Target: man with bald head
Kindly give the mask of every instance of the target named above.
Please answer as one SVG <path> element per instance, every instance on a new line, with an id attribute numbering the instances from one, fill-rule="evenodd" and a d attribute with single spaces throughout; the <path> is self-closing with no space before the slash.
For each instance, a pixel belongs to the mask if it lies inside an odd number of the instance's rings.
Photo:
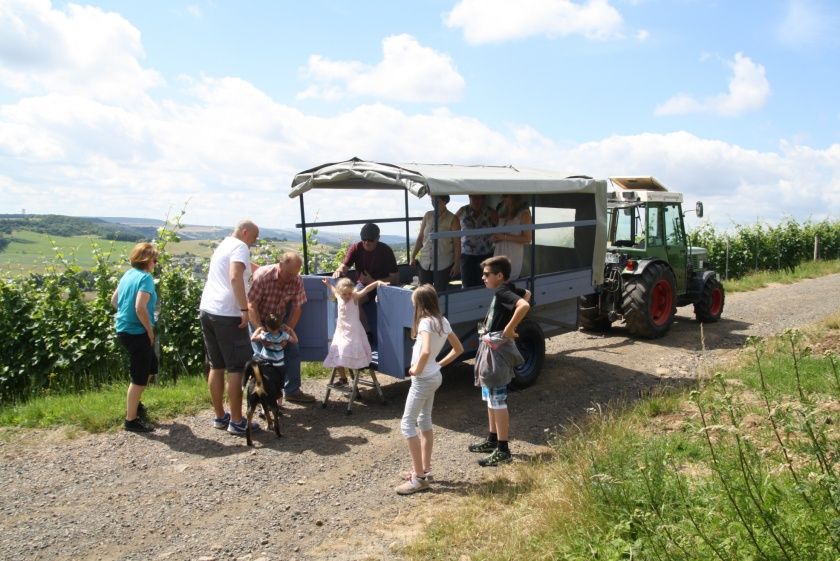
<path id="1" fill-rule="evenodd" d="M 301 317 L 301 306 L 307 301 L 302 278 L 299 275 L 303 259 L 295 252 L 291 251 L 283 254 L 277 264 L 260 267 L 255 272 L 251 287 L 248 294 L 250 321 L 253 328 L 264 327 L 262 320 L 269 314 L 276 314 L 284 325 L 294 329 Z M 315 401 L 314 396 L 301 392 L 301 364 L 299 346 L 288 341 L 284 350 L 285 354 L 286 377 L 284 392 L 286 400 L 299 403 L 311 403 Z"/>
<path id="2" fill-rule="evenodd" d="M 200 302 L 200 320 L 207 357 L 210 367 L 208 386 L 215 415 L 213 426 L 236 435 L 245 435 L 246 421 L 242 415 L 242 375 L 246 363 L 252 356 L 247 326 L 249 317 L 247 295 L 249 279 L 251 275 L 250 248 L 259 237 L 259 229 L 251 220 L 242 220 L 236 226 L 232 234 L 224 239 L 215 250 L 209 264 L 208 274 Z M 230 413 L 224 411 L 224 394 L 225 370 L 228 374 L 228 395 L 230 402 Z"/>

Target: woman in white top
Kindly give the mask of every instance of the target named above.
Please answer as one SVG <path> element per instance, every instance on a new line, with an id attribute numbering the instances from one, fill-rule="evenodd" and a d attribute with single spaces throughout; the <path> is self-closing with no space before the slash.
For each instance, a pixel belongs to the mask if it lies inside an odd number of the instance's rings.
<path id="1" fill-rule="evenodd" d="M 457 336 L 453 333 L 450 324 L 440 311 L 438 295 L 431 285 L 426 284 L 416 288 L 412 294 L 412 302 L 415 308 L 412 335 L 415 339 L 410 367 L 408 373 L 412 379 L 401 423 L 401 431 L 407 442 L 412 461 L 412 469 L 405 477 L 406 481 L 396 489 L 398 494 L 405 495 L 428 489 L 431 476 L 431 459 L 433 443 L 433 428 L 431 416 L 435 393 L 442 383 L 441 367 L 450 363 L 463 352 L 463 347 Z M 437 357 L 447 341 L 452 348 L 439 363 Z"/>
<path id="2" fill-rule="evenodd" d="M 420 284 L 433 284 L 437 291 L 441 292 L 447 289 L 450 278 L 457 278 L 460 273 L 460 237 L 455 237 L 438 240 L 438 255 L 437 267 L 434 271 L 434 242 L 427 234 L 435 231 L 435 224 L 434 209 L 425 213 L 421 222 L 420 229 L 412 254 L 412 265 L 418 267 Z M 440 231 L 460 231 L 460 223 L 454 214 L 447 210 L 446 206 L 450 199 L 448 195 L 431 197 L 433 205 L 437 205 L 438 213 L 438 223 Z"/>
<path id="3" fill-rule="evenodd" d="M 522 268 L 525 245 L 531 244 L 531 231 L 526 230 L 517 232 L 493 234 L 492 239 L 495 243 L 494 256 L 507 256 L 511 264 L 511 273 L 509 279 L 514 280 L 519 278 Z M 532 217 L 526 201 L 521 195 L 503 195 L 498 217 L 498 226 L 527 225 L 532 224 Z"/>

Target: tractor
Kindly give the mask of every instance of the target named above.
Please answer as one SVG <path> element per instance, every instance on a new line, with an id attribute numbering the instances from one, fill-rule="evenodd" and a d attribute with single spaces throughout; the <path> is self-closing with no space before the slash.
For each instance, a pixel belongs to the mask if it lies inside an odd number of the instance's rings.
<path id="1" fill-rule="evenodd" d="M 693 304 L 696 320 L 705 323 L 715 322 L 721 317 L 725 300 L 724 288 L 716 273 L 705 268 L 706 249 L 691 246 L 684 227 L 683 197 L 681 193 L 670 192 L 653 177 L 614 177 L 609 179 L 615 188 L 607 194 L 608 231 L 603 284 L 597 285 L 594 293 L 580 297 L 579 306 L 581 328 L 591 331 L 607 331 L 614 322 L 623 320 L 631 335 L 649 339 L 661 337 L 668 332 L 674 320 L 677 306 Z M 703 217 L 703 204 L 697 201 L 695 211 L 698 217 Z"/>

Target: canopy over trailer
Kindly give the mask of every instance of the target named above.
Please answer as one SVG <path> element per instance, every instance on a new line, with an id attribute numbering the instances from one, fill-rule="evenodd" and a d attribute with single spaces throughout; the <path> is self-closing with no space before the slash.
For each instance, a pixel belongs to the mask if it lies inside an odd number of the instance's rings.
<path id="1" fill-rule="evenodd" d="M 532 240 L 525 250 L 523 272 L 516 284 L 533 292 L 532 310 L 520 329 L 519 345 L 527 361 L 516 378 L 520 385 L 530 384 L 539 372 L 544 352 L 544 337 L 577 327 L 577 298 L 603 282 L 603 266 L 606 244 L 606 181 L 582 177 L 566 177 L 558 173 L 508 166 L 475 166 L 440 164 L 391 164 L 371 162 L 354 158 L 348 161 L 326 164 L 298 173 L 292 181 L 290 196 L 300 198 L 302 240 L 304 251 L 305 276 L 309 274 L 307 250 L 307 228 L 375 223 L 405 222 L 407 262 L 411 246 L 409 223 L 422 218 L 410 216 L 408 196 L 465 195 L 482 194 L 492 197 L 507 194 L 521 194 L 530 205 L 533 224 L 469 230 L 471 235 L 531 231 Z M 405 215 L 401 217 L 369 217 L 327 222 L 307 222 L 303 195 L 313 189 L 390 190 L 403 194 Z M 380 288 L 375 312 L 379 323 L 377 338 L 373 343 L 377 353 L 376 364 L 379 371 L 402 378 L 409 366 L 411 345 L 408 335 L 412 315 L 409 288 L 389 287 Z M 441 294 L 441 308 L 464 343 L 469 357 L 476 347 L 476 323 L 485 316 L 492 296 L 482 287 L 463 289 L 456 287 Z M 305 322 L 313 321 L 321 336 L 309 346 L 305 332 L 302 336 L 301 350 L 305 360 L 322 360 L 334 328 L 334 308 L 327 304 L 324 312 L 326 319 L 318 320 L 320 313 L 308 308 L 304 314 Z M 310 302 L 326 300 L 326 290 L 318 277 L 304 278 Z M 461 236 L 461 232 L 433 231 L 427 235 L 436 242 Z M 401 279 L 412 277 L 409 270 Z"/>

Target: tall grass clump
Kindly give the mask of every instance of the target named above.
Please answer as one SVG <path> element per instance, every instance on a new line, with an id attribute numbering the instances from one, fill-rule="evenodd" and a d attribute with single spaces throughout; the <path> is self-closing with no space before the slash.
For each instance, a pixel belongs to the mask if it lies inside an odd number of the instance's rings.
<path id="1" fill-rule="evenodd" d="M 641 405 L 628 411 L 597 410 L 583 426 L 556 439 L 551 457 L 513 466 L 480 487 L 459 507 L 435 518 L 421 539 L 406 549 L 412 559 L 467 559 L 474 560 L 540 559 L 765 560 L 836 561 L 840 556 L 840 382 L 836 353 L 809 354 L 801 333 L 790 331 L 772 342 L 750 341 L 751 364 L 745 370 L 715 374 L 695 390 L 670 397 L 660 406 Z"/>

